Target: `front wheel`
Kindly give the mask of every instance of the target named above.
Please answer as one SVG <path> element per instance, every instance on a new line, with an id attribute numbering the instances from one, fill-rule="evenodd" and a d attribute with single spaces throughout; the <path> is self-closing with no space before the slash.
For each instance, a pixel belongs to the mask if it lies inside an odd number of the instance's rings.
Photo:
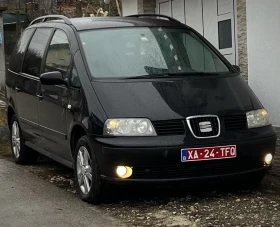
<path id="1" fill-rule="evenodd" d="M 87 136 L 81 137 L 76 146 L 75 155 L 75 164 L 74 166 L 76 183 L 78 190 L 82 200 L 93 204 L 97 204 L 101 202 L 104 191 L 104 185 L 100 178 L 100 173 L 98 165 L 96 158 L 91 141 Z"/>
<path id="2" fill-rule="evenodd" d="M 35 164 L 38 158 L 38 153 L 35 151 L 26 146 L 25 143 L 24 138 L 21 131 L 19 123 L 16 116 L 13 116 L 11 120 L 10 127 L 10 138 L 12 153 L 13 158 L 16 164 Z"/>

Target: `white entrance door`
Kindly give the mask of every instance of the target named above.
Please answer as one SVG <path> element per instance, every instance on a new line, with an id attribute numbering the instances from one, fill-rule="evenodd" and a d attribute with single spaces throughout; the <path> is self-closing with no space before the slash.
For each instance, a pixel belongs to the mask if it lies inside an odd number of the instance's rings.
<path id="1" fill-rule="evenodd" d="M 235 32 L 235 19 L 234 0 L 203 0 L 203 19 L 204 37 L 210 41 L 227 59 L 230 63 L 234 65 L 237 63 L 236 56 L 236 50 L 235 39 L 236 41 Z"/>
<path id="2" fill-rule="evenodd" d="M 218 48 L 221 53 L 226 57 L 231 64 L 235 65 L 237 61 L 236 60 L 236 50 L 235 39 L 236 41 L 235 32 L 235 28 L 234 1 L 232 0 L 217 0 L 218 5 L 217 9 L 218 9 L 217 17 L 218 21 L 218 41 L 219 45 Z"/>

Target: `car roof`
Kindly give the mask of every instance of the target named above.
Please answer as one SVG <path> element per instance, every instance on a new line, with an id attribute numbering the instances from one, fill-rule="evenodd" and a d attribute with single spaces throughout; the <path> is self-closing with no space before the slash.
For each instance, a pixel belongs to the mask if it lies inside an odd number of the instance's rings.
<path id="1" fill-rule="evenodd" d="M 70 21 L 72 26 L 76 28 L 78 31 L 95 29 L 110 28 L 114 28 L 137 27 L 161 27 L 184 28 L 189 27 L 181 23 L 175 21 L 171 21 L 162 19 L 149 18 L 127 17 L 84 17 L 80 18 L 75 18 L 69 19 L 68 25 Z M 42 26 L 42 24 L 47 23 L 64 23 L 64 21 L 60 19 L 58 20 L 49 20 L 45 22 L 40 22 L 33 25 L 31 26 L 38 27 Z"/>

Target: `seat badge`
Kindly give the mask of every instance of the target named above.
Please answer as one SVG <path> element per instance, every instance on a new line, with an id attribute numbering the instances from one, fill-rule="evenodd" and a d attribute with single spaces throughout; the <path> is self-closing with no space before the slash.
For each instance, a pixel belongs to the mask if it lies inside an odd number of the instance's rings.
<path id="1" fill-rule="evenodd" d="M 210 121 L 204 121 L 206 122 L 201 122 L 199 123 L 200 131 L 204 133 L 208 132 L 212 132 L 212 126 Z"/>

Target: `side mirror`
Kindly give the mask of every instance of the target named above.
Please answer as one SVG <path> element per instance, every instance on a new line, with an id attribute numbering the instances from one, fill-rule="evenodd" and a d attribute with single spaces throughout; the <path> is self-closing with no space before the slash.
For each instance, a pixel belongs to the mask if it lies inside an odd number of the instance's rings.
<path id="1" fill-rule="evenodd" d="M 62 75 L 61 72 L 55 71 L 53 72 L 49 72 L 41 74 L 40 79 L 41 83 L 44 85 L 64 85 L 68 87 L 68 83 L 65 79 L 64 80 Z"/>
<path id="2" fill-rule="evenodd" d="M 235 65 L 233 65 L 234 69 L 239 73 L 241 72 L 241 70 L 239 66 Z"/>

